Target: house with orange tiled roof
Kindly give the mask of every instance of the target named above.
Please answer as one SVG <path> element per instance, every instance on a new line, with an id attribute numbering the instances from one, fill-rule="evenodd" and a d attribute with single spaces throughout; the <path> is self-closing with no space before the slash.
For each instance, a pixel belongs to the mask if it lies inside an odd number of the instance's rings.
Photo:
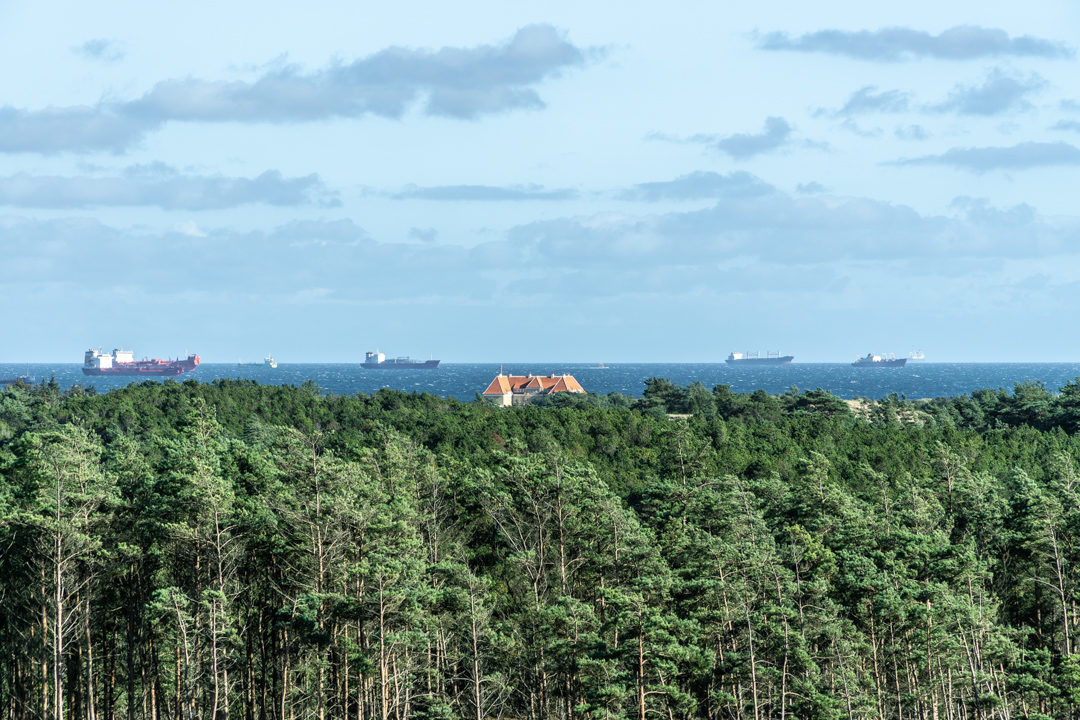
<path id="1" fill-rule="evenodd" d="M 572 375 L 554 375 L 545 376 L 529 375 L 525 376 L 505 375 L 499 373 L 481 395 L 501 406 L 524 405 L 536 397 L 549 395 L 560 392 L 567 392 L 585 394 L 585 390 Z"/>

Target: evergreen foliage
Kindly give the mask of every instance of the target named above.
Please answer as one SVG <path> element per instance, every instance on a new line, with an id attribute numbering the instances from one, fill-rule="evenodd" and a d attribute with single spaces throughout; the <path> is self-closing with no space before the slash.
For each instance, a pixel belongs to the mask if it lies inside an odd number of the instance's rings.
<path id="1" fill-rule="evenodd" d="M 225 720 L 504 718 L 912 719 L 1075 718 L 1080 714 L 1080 438 L 1080 379 L 1054 394 L 1038 383 L 917 403 L 894 395 L 875 403 L 847 403 L 821 390 L 742 394 L 653 378 L 641 398 L 573 396 L 513 409 L 393 391 L 349 397 L 321 396 L 315 387 L 262 386 L 246 381 L 144 383 L 101 395 L 49 382 L 0 390 L 0 713 L 9 720 Z"/>

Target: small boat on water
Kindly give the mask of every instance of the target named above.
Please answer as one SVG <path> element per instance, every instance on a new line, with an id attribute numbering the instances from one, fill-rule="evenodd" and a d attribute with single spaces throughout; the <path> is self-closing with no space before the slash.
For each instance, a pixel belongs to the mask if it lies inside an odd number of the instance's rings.
<path id="1" fill-rule="evenodd" d="M 264 365 L 273 368 L 277 368 L 278 364 L 272 354 L 268 354 L 264 360 Z"/>

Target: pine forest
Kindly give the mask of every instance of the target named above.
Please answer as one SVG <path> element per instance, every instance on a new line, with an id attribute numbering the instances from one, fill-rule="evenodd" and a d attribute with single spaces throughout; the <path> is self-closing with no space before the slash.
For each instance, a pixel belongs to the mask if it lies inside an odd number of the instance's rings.
<path id="1" fill-rule="evenodd" d="M 0 390 L 0 716 L 5 720 L 406 720 L 421 719 L 998 720 L 1080 718 L 1080 381 L 1052 391 L 1037 383 L 921 402 L 894 396 L 848 403 L 820 390 L 743 394 L 652 378 L 642 397 L 561 395 L 519 409 L 392 391 L 352 396 L 324 395 L 317 386 L 262 386 L 249 381 L 143 383 L 103 394 L 49 382 Z"/>

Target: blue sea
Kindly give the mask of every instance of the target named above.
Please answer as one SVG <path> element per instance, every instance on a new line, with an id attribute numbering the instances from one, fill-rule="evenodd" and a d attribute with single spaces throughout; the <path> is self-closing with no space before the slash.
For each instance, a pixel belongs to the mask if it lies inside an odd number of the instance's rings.
<path id="1" fill-rule="evenodd" d="M 911 399 L 961 395 L 980 389 L 1013 388 L 1016 383 L 1041 382 L 1053 392 L 1080 376 L 1080 363 L 939 363 L 911 362 L 904 368 L 857 368 L 845 363 L 798 363 L 777 367 L 731 367 L 722 363 L 699 364 L 687 363 L 616 364 L 602 369 L 593 364 L 530 363 L 504 364 L 503 371 L 509 374 L 573 374 L 590 393 L 605 394 L 614 392 L 641 397 L 647 377 L 661 377 L 683 386 L 697 381 L 709 389 L 720 384 L 729 385 L 736 393 L 763 390 L 774 395 L 795 387 L 801 390 L 824 389 L 840 397 L 880 399 L 893 392 Z M 473 400 L 499 371 L 501 365 L 443 363 L 438 370 L 365 370 L 360 364 L 281 364 L 275 369 L 260 365 L 212 364 L 202 364 L 196 371 L 171 379 L 180 381 L 191 379 L 206 382 L 221 378 L 245 378 L 264 384 L 299 385 L 311 379 L 325 392 L 343 396 L 357 393 L 372 394 L 383 388 Z M 0 379 L 32 374 L 40 382 L 54 376 L 62 388 L 94 386 L 100 393 L 148 379 L 143 378 L 83 376 L 80 364 L 0 364 Z"/>

